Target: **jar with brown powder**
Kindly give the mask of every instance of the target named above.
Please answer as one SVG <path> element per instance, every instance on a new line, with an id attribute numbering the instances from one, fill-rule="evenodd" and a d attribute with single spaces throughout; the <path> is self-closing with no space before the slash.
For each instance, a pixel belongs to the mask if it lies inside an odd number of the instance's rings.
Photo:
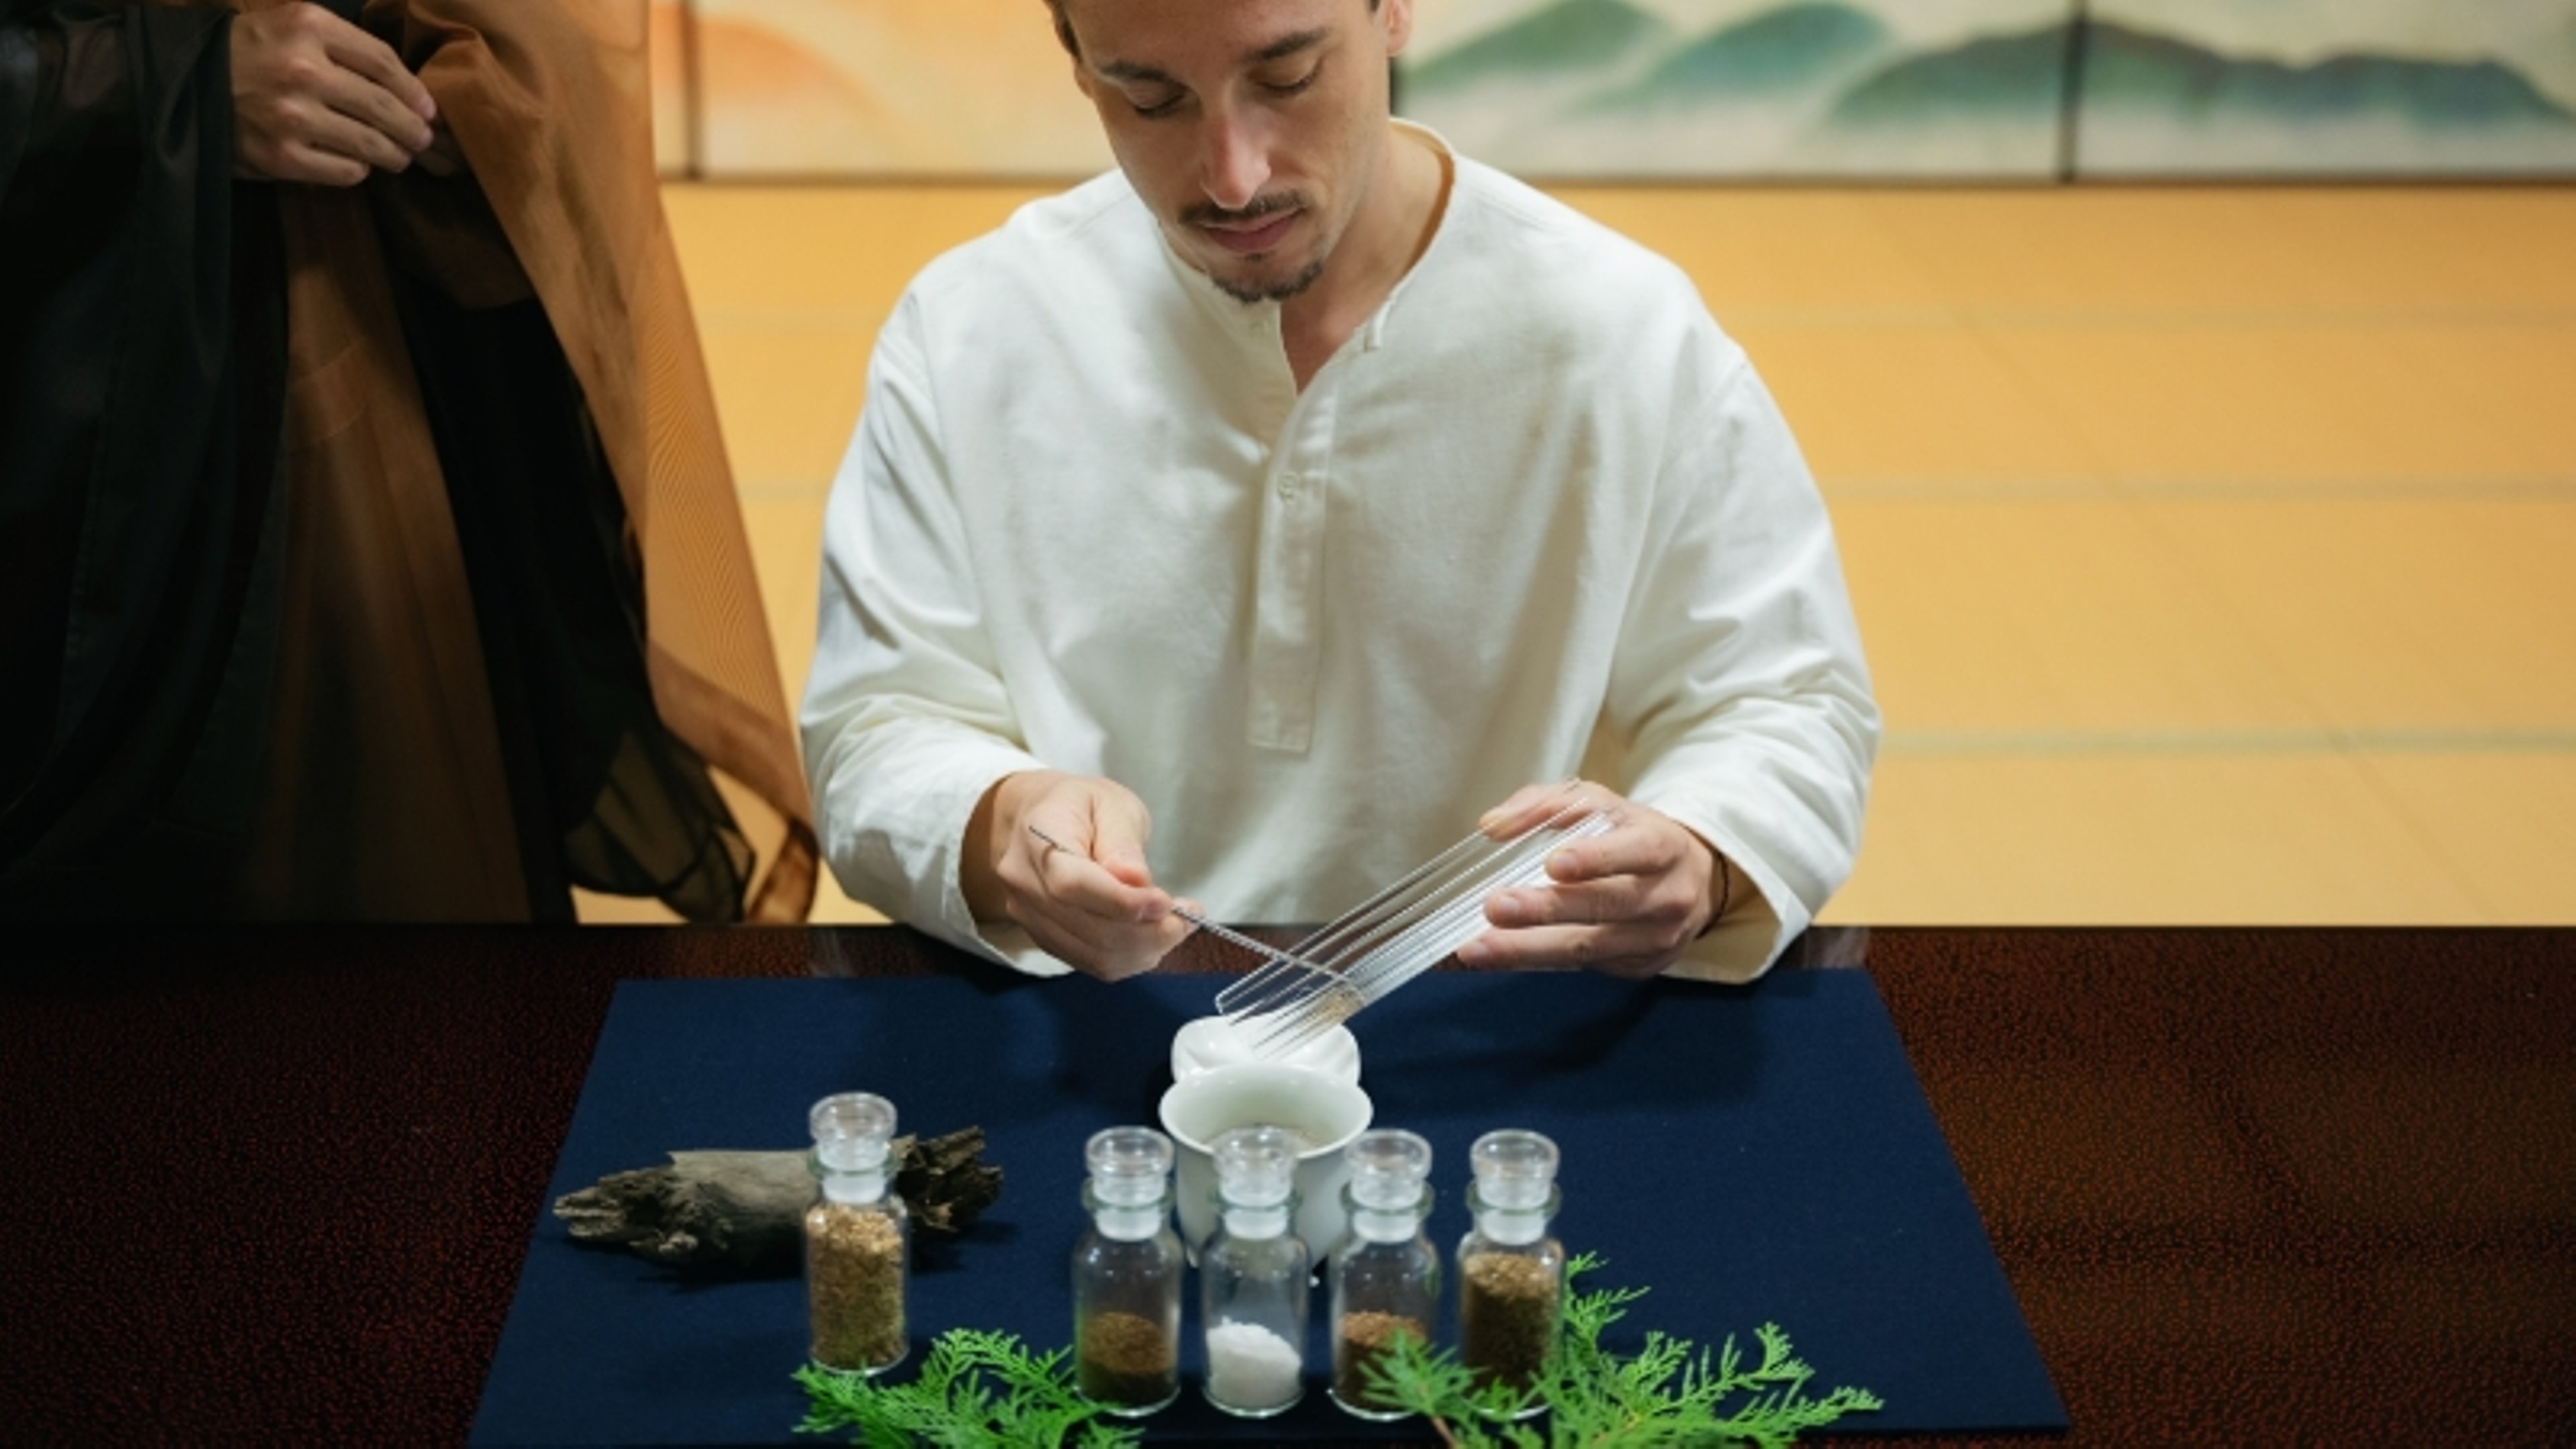
<path id="1" fill-rule="evenodd" d="M 1173 1144 L 1161 1131 L 1132 1125 L 1095 1132 L 1085 1147 L 1090 1174 L 1083 1196 L 1093 1222 L 1077 1243 L 1072 1258 L 1075 1369 L 1079 1391 L 1119 1416 L 1141 1417 L 1169 1405 L 1178 1395 L 1183 1253 L 1171 1225 Z"/>
<path id="2" fill-rule="evenodd" d="M 1331 1260 L 1332 1400 L 1345 1411 L 1363 1419 L 1393 1420 L 1407 1412 L 1376 1393 L 1374 1373 L 1404 1336 L 1428 1343 L 1440 1295 L 1440 1261 L 1422 1226 L 1434 1199 L 1427 1182 L 1433 1156 L 1428 1142 L 1413 1132 L 1390 1128 L 1365 1131 L 1345 1149 L 1350 1176 L 1343 1192 L 1350 1233 Z"/>
<path id="3" fill-rule="evenodd" d="M 1467 1199 L 1475 1223 L 1458 1248 L 1460 1359 L 1483 1382 L 1528 1388 L 1555 1343 L 1562 1309 L 1565 1253 L 1547 1228 L 1561 1201 L 1554 1182 L 1560 1154 L 1551 1140 L 1535 1131 L 1510 1129 L 1486 1133 L 1469 1149 L 1474 1178 Z M 1514 1417 L 1529 1417 L 1544 1410 L 1535 1399 Z"/>

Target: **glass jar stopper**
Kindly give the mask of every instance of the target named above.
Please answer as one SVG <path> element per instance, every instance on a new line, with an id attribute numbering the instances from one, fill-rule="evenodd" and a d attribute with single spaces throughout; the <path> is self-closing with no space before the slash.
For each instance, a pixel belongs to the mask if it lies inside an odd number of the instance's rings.
<path id="1" fill-rule="evenodd" d="M 815 1162 L 823 1171 L 845 1173 L 883 1172 L 897 1120 L 894 1106 L 886 1098 L 870 1093 L 856 1092 L 831 1095 L 815 1103 L 809 1113 L 809 1127 L 813 1138 Z"/>
<path id="2" fill-rule="evenodd" d="M 1521 1129 L 1504 1129 L 1486 1133 L 1471 1146 L 1470 1156 L 1480 1205 L 1487 1209 L 1515 1212 L 1542 1211 L 1549 1205 L 1560 1152 L 1551 1140 L 1538 1132 Z"/>
<path id="3" fill-rule="evenodd" d="M 1176 1152 L 1170 1139 L 1157 1129 L 1139 1126 L 1106 1128 L 1090 1136 L 1085 1147 L 1093 1195 L 1104 1205 L 1151 1208 L 1162 1201 Z"/>
<path id="4" fill-rule="evenodd" d="M 1221 1194 L 1229 1205 L 1250 1208 L 1275 1207 L 1286 1203 L 1290 1197 L 1297 1160 L 1296 1138 L 1284 1128 L 1258 1125 L 1234 1128 L 1216 1138 L 1211 1154 Z"/>
<path id="5" fill-rule="evenodd" d="M 1411 1210 L 1420 1202 L 1432 1162 L 1431 1144 L 1417 1134 L 1402 1129 L 1384 1128 L 1363 1132 L 1346 1148 L 1351 1199 L 1358 1207 L 1390 1212 Z"/>

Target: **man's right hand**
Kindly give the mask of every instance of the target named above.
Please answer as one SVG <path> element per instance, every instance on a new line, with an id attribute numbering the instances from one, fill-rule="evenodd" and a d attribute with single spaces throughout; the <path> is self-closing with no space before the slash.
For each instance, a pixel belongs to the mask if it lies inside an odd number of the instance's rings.
<path id="1" fill-rule="evenodd" d="M 230 63 L 235 115 L 235 174 L 253 179 L 354 187 L 374 169 L 398 173 L 432 143 L 436 107 L 427 90 L 385 43 L 314 3 L 295 3 L 239 15 L 231 24 Z"/>
<path id="2" fill-rule="evenodd" d="M 985 793 L 969 822 L 961 883 L 975 917 L 989 921 L 1008 920 L 1024 928 L 1037 946 L 1096 978 L 1115 980 L 1150 970 L 1194 928 L 1173 912 L 1174 898 L 1154 884 L 1143 853 L 1151 818 L 1135 793 L 1110 780 L 1045 771 L 1009 775 Z"/>

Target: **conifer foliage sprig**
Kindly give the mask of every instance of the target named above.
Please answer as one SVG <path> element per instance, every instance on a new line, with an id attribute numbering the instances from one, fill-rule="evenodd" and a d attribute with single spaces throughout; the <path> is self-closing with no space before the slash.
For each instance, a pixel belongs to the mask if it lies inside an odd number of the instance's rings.
<path id="1" fill-rule="evenodd" d="M 1815 1371 L 1793 1355 L 1787 1334 L 1768 1322 L 1756 1331 L 1762 1356 L 1749 1366 L 1730 1335 L 1713 1356 L 1685 1339 L 1650 1330 L 1639 1352 L 1625 1358 L 1601 1348 L 1600 1337 L 1646 1290 L 1631 1288 L 1576 1292 L 1575 1278 L 1600 1266 L 1597 1256 L 1583 1253 L 1566 1265 L 1567 1297 L 1558 1340 L 1526 1390 L 1478 1382 L 1451 1350 L 1433 1350 L 1416 1336 L 1401 1336 L 1369 1371 L 1383 1400 L 1423 1414 L 1452 1449 L 1627 1449 L 1631 1446 L 1787 1446 L 1805 1431 L 1835 1422 L 1846 1414 L 1880 1409 L 1883 1402 L 1866 1390 L 1839 1386 L 1817 1399 L 1806 1393 Z M 1508 1422 L 1535 1399 L 1549 1410 L 1544 1420 Z"/>
<path id="2" fill-rule="evenodd" d="M 1576 1292 L 1575 1279 L 1599 1267 L 1599 1258 L 1584 1253 L 1566 1265 L 1568 1295 L 1558 1340 L 1527 1390 L 1478 1383 L 1452 1350 L 1431 1350 L 1418 1336 L 1398 1335 L 1370 1371 L 1379 1398 L 1423 1414 L 1451 1449 L 1643 1449 L 1647 1446 L 1787 1446 L 1804 1432 L 1883 1405 L 1867 1390 L 1839 1386 L 1818 1399 L 1806 1393 L 1815 1371 L 1793 1355 L 1787 1334 L 1768 1322 L 1755 1331 L 1761 1357 L 1748 1365 L 1731 1335 L 1713 1355 L 1687 1340 L 1650 1330 L 1637 1354 L 1623 1357 L 1601 1348 L 1600 1338 L 1646 1291 L 1638 1287 Z M 1034 1356 L 1011 1334 L 952 1328 L 933 1341 L 914 1379 L 895 1385 L 808 1365 L 794 1373 L 809 1395 L 809 1410 L 800 1433 L 848 1433 L 872 1449 L 927 1445 L 951 1449 L 1126 1449 L 1142 1439 L 1138 1427 L 1108 1420 L 1104 1408 L 1078 1393 L 1066 1349 Z M 1549 1410 L 1544 1419 L 1507 1422 L 1535 1399 Z"/>
<path id="3" fill-rule="evenodd" d="M 892 1385 L 810 1364 L 794 1372 L 809 1397 L 808 1415 L 796 1430 L 808 1433 L 852 1433 L 851 1442 L 881 1449 L 926 1445 L 952 1449 L 1052 1449 L 1065 1444 L 1086 1449 L 1125 1449 L 1141 1440 L 1140 1429 L 1107 1421 L 1105 1408 L 1078 1393 L 1066 1349 L 1033 1356 L 1013 1334 L 959 1328 L 945 1331 L 933 1341 L 914 1379 Z"/>

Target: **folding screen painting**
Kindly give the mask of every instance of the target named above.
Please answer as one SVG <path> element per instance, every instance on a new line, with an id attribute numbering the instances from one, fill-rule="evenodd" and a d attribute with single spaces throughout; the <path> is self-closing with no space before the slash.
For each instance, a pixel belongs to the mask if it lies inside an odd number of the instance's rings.
<path id="1" fill-rule="evenodd" d="M 1398 106 L 1478 158 L 1537 179 L 1800 177 L 2030 179 L 2058 177 L 2576 175 L 2576 0 L 1608 0 L 1415 0 L 1415 40 L 1398 65 Z M 657 153 L 666 174 L 727 178 L 1083 178 L 1111 161 L 1038 0 L 603 0 L 651 7 Z"/>
<path id="2" fill-rule="evenodd" d="M 1525 175 L 1541 177 L 1714 177 L 1780 174 L 2047 178 L 2058 166 L 2061 111 L 2070 64 L 2072 0 L 1418 0 L 1415 42 L 1399 65 L 1400 109 L 1438 130 L 1466 153 Z"/>
<path id="3" fill-rule="evenodd" d="M 2084 175 L 2576 174 L 2576 0 L 2093 0 L 2074 154 Z"/>
<path id="4" fill-rule="evenodd" d="M 691 158 L 697 174 L 714 177 L 1079 177 L 1107 168 L 1110 158 L 1089 105 L 1076 89 L 1041 0 L 685 0 L 686 74 L 694 84 Z"/>

